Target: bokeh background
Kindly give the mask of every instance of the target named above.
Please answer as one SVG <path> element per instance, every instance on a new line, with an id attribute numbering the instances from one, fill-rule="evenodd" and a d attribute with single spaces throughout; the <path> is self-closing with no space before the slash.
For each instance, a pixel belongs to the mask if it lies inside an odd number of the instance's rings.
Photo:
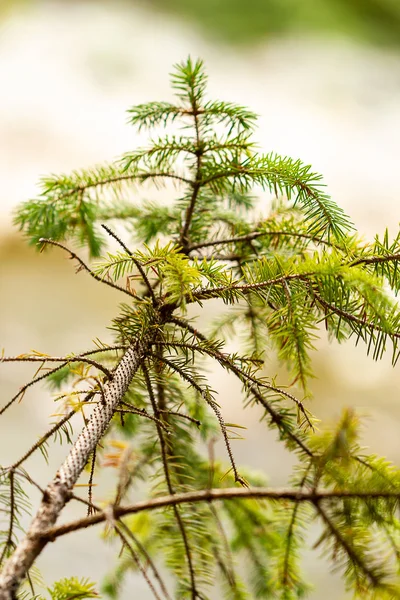
<path id="1" fill-rule="evenodd" d="M 12 212 L 19 202 L 36 195 L 41 175 L 72 170 L 116 157 L 143 141 L 126 123 L 125 110 L 134 103 L 171 98 L 168 77 L 172 65 L 189 55 L 202 57 L 208 67 L 210 96 L 247 105 L 260 115 L 257 137 L 261 149 L 298 157 L 322 173 L 333 197 L 352 217 L 359 232 L 369 239 L 387 227 L 395 235 L 400 217 L 398 190 L 400 147 L 400 3 L 396 0 L 207 0 L 80 1 L 0 0 L 0 346 L 9 355 L 34 350 L 57 354 L 88 349 L 93 338 L 111 339 L 107 326 L 117 310 L 118 296 L 75 271 L 71 262 L 57 252 L 40 255 L 30 249 L 12 224 Z M 399 367 L 392 369 L 389 357 L 376 364 L 366 357 L 364 347 L 354 348 L 352 342 L 330 346 L 322 339 L 315 354 L 316 375 L 311 410 L 326 421 L 337 419 L 343 406 L 354 406 L 365 418 L 364 441 L 372 450 L 400 464 L 400 422 Z M 271 485 L 284 485 L 293 462 L 258 421 L 259 415 L 242 411 L 239 390 L 220 372 L 212 373 L 226 419 L 247 424 L 246 440 L 234 443 L 237 460 L 268 473 Z M 38 563 L 48 583 L 65 575 L 87 576 L 99 580 L 112 566 L 113 549 L 100 542 L 95 530 L 60 540 L 45 552 Z M 0 464 L 9 464 L 44 431 L 55 406 L 45 388 L 32 391 L 0 421 Z M 316 585 L 312 599 L 339 600 L 348 598 L 339 577 L 331 575 L 323 559 L 310 552 L 304 558 L 305 569 Z M 0 365 L 1 406 L 32 376 L 32 367 Z M 56 445 L 51 451 L 49 468 L 39 455 L 27 465 L 44 485 L 67 451 Z M 133 576 L 123 598 L 151 598 L 142 580 Z M 105 499 L 111 488 L 111 475 L 96 488 L 96 499 Z M 33 504 L 39 500 L 32 492 Z"/>

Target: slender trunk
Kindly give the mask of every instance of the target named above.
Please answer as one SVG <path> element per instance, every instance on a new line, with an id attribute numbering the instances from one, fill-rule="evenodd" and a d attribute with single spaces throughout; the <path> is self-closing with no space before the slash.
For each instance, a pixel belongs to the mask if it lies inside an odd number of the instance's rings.
<path id="1" fill-rule="evenodd" d="M 103 400 L 96 405 L 88 422 L 80 434 L 64 462 L 58 471 L 54 479 L 48 486 L 45 491 L 39 508 L 24 539 L 20 542 L 12 555 L 5 564 L 0 575 L 0 600 L 14 600 L 20 583 L 26 576 L 29 569 L 48 541 L 41 537 L 41 532 L 54 525 L 61 511 L 70 498 L 70 494 L 88 459 L 108 427 L 116 407 L 123 397 L 140 365 L 143 356 L 152 340 L 148 338 L 133 345 L 127 350 L 114 372 L 112 379 L 103 385 Z"/>

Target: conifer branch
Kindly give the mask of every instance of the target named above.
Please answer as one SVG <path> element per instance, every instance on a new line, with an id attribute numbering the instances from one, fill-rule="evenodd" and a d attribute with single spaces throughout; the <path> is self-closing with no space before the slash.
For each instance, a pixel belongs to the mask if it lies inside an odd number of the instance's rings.
<path id="1" fill-rule="evenodd" d="M 153 498 L 130 505 L 114 507 L 114 518 L 120 518 L 127 515 L 187 503 L 210 502 L 240 498 L 257 498 L 276 501 L 308 502 L 314 505 L 322 501 L 338 499 L 355 499 L 372 501 L 382 499 L 392 499 L 400 502 L 400 489 L 396 491 L 370 491 L 326 490 L 312 490 L 302 491 L 297 489 L 233 487 L 235 488 L 211 488 L 203 490 L 198 490 Z M 41 532 L 42 536 L 51 540 L 66 534 L 104 522 L 109 517 L 103 511 L 87 518 L 78 519 L 62 525 L 50 528 Z"/>
<path id="2" fill-rule="evenodd" d="M 158 582 L 162 592 L 166 600 L 171 600 L 171 597 L 168 592 L 165 584 L 158 569 L 156 567 L 149 553 L 147 552 L 145 547 L 140 541 L 133 533 L 129 527 L 121 520 L 117 520 L 117 528 L 119 528 L 118 534 L 120 534 L 120 529 L 123 529 L 124 533 L 133 540 L 134 543 L 138 548 L 145 558 L 147 563 L 150 567 L 152 571 L 155 578 Z"/>
<path id="3" fill-rule="evenodd" d="M 390 242 L 388 232 L 369 245 L 353 234 L 350 220 L 325 192 L 319 175 L 298 159 L 257 152 L 251 135 L 256 116 L 241 105 L 206 99 L 207 79 L 202 62 L 190 59 L 176 66 L 171 79 L 177 103 L 152 102 L 130 109 L 131 123 L 140 129 L 172 125 L 182 130 L 153 138 L 145 149 L 133 149 L 115 163 L 44 179 L 42 195 L 23 204 L 15 220 L 33 242 L 59 247 L 94 279 L 130 296 L 113 321 L 115 344 L 75 355 L 50 357 L 37 352 L 0 359 L 4 362 L 37 362 L 39 370 L 0 411 L 0 415 L 36 383 L 47 380 L 58 388 L 74 376 L 75 391 L 57 396 L 64 399 L 66 412 L 22 457 L 0 473 L 1 550 L 0 600 L 15 600 L 22 579 L 30 580 L 29 569 L 49 541 L 104 521 L 122 540 L 125 556 L 116 569 L 121 577 L 134 561 L 156 598 L 171 600 L 155 561 L 162 557 L 176 581 L 176 596 L 204 600 L 203 586 L 220 584 L 226 597 L 303 597 L 308 587 L 301 577 L 299 549 L 304 545 L 306 528 L 316 515 L 325 529 L 318 543 L 333 551 L 329 561 L 342 569 L 347 584 L 358 596 L 400 597 L 400 580 L 396 567 L 400 555 L 398 509 L 400 502 L 400 474 L 386 460 L 361 454 L 358 418 L 347 410 L 334 431 L 313 432 L 313 418 L 286 385 L 278 388 L 272 375 L 260 376 L 262 352 L 274 345 L 294 376 L 304 387 L 311 372 L 311 351 L 324 321 L 328 332 L 340 341 L 353 334 L 373 348 L 374 359 L 382 356 L 389 338 L 393 346 L 393 364 L 400 358 L 400 310 L 392 296 L 400 290 L 400 233 Z M 261 405 L 262 417 L 297 458 L 299 471 L 292 489 L 267 489 L 262 476 L 236 467 L 226 423 L 198 359 L 203 356 L 230 372 L 242 383 L 245 406 Z M 110 425 L 131 440 L 118 454 L 119 477 L 112 504 L 101 512 L 92 499 L 96 454 Z M 234 306 L 218 317 L 218 332 L 232 334 L 246 327 L 249 355 L 225 353 L 222 338 L 209 339 L 185 318 L 187 305 L 214 298 Z M 70 447 L 64 463 L 44 490 L 21 466 L 39 448 L 45 456 L 49 438 L 65 437 Z M 107 225 L 102 227 L 124 250 L 108 256 L 94 269 L 67 246 L 69 238 L 86 247 L 92 257 L 99 256 L 107 240 L 98 225 L 117 217 L 138 245 L 131 251 Z M 181 196 L 168 206 L 136 197 L 133 204 L 125 193 L 147 182 L 157 189 L 168 182 L 175 183 Z M 34 484 L 44 496 L 25 537 L 18 517 L 29 508 L 24 484 Z M 95 597 L 92 583 L 74 578 L 56 583 L 50 594 Z M 254 222 L 255 200 L 251 195 L 254 185 L 275 196 L 274 206 L 262 221 Z M 57 519 L 70 498 L 83 503 L 88 516 L 57 526 Z M 164 513 L 143 517 L 150 538 L 144 545 L 140 532 L 121 521 L 122 517 L 165 508 Z M 212 445 L 216 430 L 222 432 L 231 469 L 213 461 Z M 155 480 L 143 502 L 121 505 L 133 484 Z M 252 570 L 248 588 L 235 569 L 234 558 L 245 551 Z M 72 442 L 71 420 L 76 411 L 68 406 L 76 397 L 84 421 L 78 438 Z M 89 496 L 85 499 L 74 495 L 74 485 L 89 462 Z M 202 442 L 211 449 L 207 461 L 198 446 Z M 138 291 L 129 289 L 131 279 L 142 280 Z M 127 288 L 117 283 L 126 274 Z M 154 422 L 159 443 L 151 435 Z M 82 409 L 90 403 L 90 418 Z M 381 541 L 388 558 L 376 546 Z M 109 583 L 117 588 L 121 578 Z"/>
<path id="4" fill-rule="evenodd" d="M 288 281 L 298 280 L 307 281 L 307 277 L 313 276 L 314 272 L 309 272 L 307 273 L 303 273 L 289 274 L 269 280 L 255 283 L 235 284 L 211 288 L 203 288 L 199 290 L 194 290 L 189 298 L 187 298 L 187 302 L 191 302 L 196 301 L 215 298 L 219 298 L 223 297 L 224 293 L 233 293 L 237 292 L 241 295 L 244 296 L 252 291 L 261 290 L 274 285 L 282 284 Z"/>
<path id="5" fill-rule="evenodd" d="M 79 264 L 78 270 L 82 269 L 89 273 L 91 277 L 100 282 L 126 294 L 130 296 L 134 296 L 130 291 L 106 279 L 104 279 L 95 274 L 77 254 L 59 242 L 50 239 L 40 238 L 39 241 L 40 243 L 45 244 L 56 246 L 60 248 L 69 253 L 71 259 L 76 260 Z"/>
<path id="6" fill-rule="evenodd" d="M 133 560 L 149 587 L 153 595 L 156 600 L 162 600 L 149 577 L 145 568 L 142 563 L 138 554 L 130 542 L 125 534 L 121 530 L 121 524 L 117 520 L 113 525 L 114 530 L 123 543 L 123 547 L 127 548 Z"/>
<path id="7" fill-rule="evenodd" d="M 244 479 L 239 475 L 229 440 L 225 423 L 221 412 L 217 404 L 213 399 L 208 389 L 203 389 L 191 376 L 172 361 L 163 356 L 158 356 L 149 352 L 149 355 L 160 360 L 174 371 L 179 374 L 181 378 L 191 385 L 195 389 L 211 408 L 217 418 L 227 451 L 234 476 L 235 481 L 242 485 L 246 485 Z"/>
<path id="8" fill-rule="evenodd" d="M 129 255 L 136 266 L 147 288 L 147 291 L 152 300 L 154 306 L 156 306 L 158 302 L 153 291 L 153 287 L 148 278 L 142 266 L 139 261 L 135 258 L 133 254 L 118 236 L 106 225 L 102 224 L 103 229 L 121 245 L 125 252 Z"/>
<path id="9" fill-rule="evenodd" d="M 192 558 L 192 554 L 185 525 L 178 508 L 175 506 L 173 507 L 175 516 L 184 544 L 191 584 L 191 597 L 194 600 L 198 597 L 195 575 L 195 571 Z M 168 462 L 168 457 L 167 446 L 161 429 L 157 422 L 156 423 L 160 445 L 163 465 L 166 482 L 169 493 L 172 497 L 175 493 L 171 479 Z M 148 369 L 144 363 L 141 368 L 145 378 L 146 385 L 154 414 L 158 421 L 160 417 L 159 411 L 153 390 Z"/>
<path id="10" fill-rule="evenodd" d="M 362 559 L 360 555 L 356 550 L 341 533 L 338 527 L 334 523 L 324 508 L 322 508 L 320 500 L 313 503 L 322 520 L 327 526 L 331 534 L 338 544 L 342 548 L 354 565 L 356 565 L 364 574 L 373 588 L 378 588 L 380 584 L 380 579 L 373 569 L 368 567 L 368 565 Z"/>
<path id="11" fill-rule="evenodd" d="M 150 415 L 144 408 L 142 409 L 136 408 L 123 402 L 120 404 L 125 407 L 116 409 L 116 412 L 123 414 L 135 414 L 141 416 L 143 416 L 148 419 L 156 423 L 168 434 L 171 432 L 162 420 L 156 418 L 154 415 Z"/>
<path id="12" fill-rule="evenodd" d="M 189 253 L 193 251 L 215 246 L 233 243 L 241 243 L 250 242 L 261 237 L 272 236 L 284 236 L 305 239 L 317 244 L 319 244 L 335 248 L 339 248 L 341 247 L 332 242 L 316 236 L 308 234 L 296 232 L 284 231 L 267 230 L 265 231 L 254 231 L 248 234 L 239 236 L 233 236 L 229 238 L 212 240 L 190 245 L 188 249 Z"/>
<path id="13" fill-rule="evenodd" d="M 214 357 L 225 367 L 232 371 L 242 382 L 251 381 L 250 386 L 247 382 L 246 386 L 249 391 L 255 398 L 258 403 L 262 405 L 271 418 L 272 423 L 275 423 L 284 435 L 295 442 L 298 447 L 309 456 L 312 457 L 313 453 L 306 445 L 303 440 L 286 426 L 283 416 L 277 411 L 273 407 L 262 395 L 257 386 L 264 387 L 281 395 L 285 396 L 294 401 L 312 427 L 312 425 L 300 401 L 286 391 L 267 384 L 260 380 L 254 378 L 228 360 L 226 356 L 221 353 L 214 353 Z M 206 342 L 208 341 L 206 337 L 184 320 L 173 316 L 170 321 L 189 331 L 196 337 Z M 207 353 L 206 348 L 203 352 Z"/>

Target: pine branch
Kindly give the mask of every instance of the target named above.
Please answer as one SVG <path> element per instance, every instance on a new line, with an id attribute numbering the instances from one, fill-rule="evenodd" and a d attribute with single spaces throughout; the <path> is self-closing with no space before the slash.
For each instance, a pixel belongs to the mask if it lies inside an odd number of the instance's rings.
<path id="1" fill-rule="evenodd" d="M 327 491 L 317 490 L 301 491 L 297 489 L 243 488 L 218 488 L 194 491 L 149 499 L 132 505 L 114 507 L 113 511 L 115 519 L 130 514 L 136 514 L 140 512 L 188 503 L 207 502 L 240 498 L 254 498 L 269 499 L 276 501 L 308 502 L 314 505 L 324 500 L 339 499 L 355 499 L 372 501 L 382 499 L 393 499 L 400 502 L 400 491 L 353 491 L 339 490 Z M 107 518 L 108 513 L 101 512 L 94 515 L 42 531 L 41 536 L 51 540 L 66 534 L 104 522 Z"/>
<path id="2" fill-rule="evenodd" d="M 192 554 L 186 529 L 183 519 L 177 507 L 173 506 L 176 521 L 181 534 L 185 549 L 191 585 L 191 597 L 194 600 L 198 597 L 194 566 L 192 558 Z M 172 483 L 168 462 L 168 451 L 161 427 L 156 423 L 158 435 L 160 443 L 163 467 L 168 490 L 170 495 L 174 495 L 175 493 Z M 142 364 L 142 370 L 144 375 L 149 396 L 153 409 L 154 414 L 158 421 L 160 418 L 160 413 L 156 401 L 147 367 Z"/>

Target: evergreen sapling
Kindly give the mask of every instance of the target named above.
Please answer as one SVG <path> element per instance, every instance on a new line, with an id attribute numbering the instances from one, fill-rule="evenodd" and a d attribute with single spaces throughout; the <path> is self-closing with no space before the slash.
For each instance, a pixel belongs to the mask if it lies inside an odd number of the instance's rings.
<path id="1" fill-rule="evenodd" d="M 207 99 L 204 64 L 189 59 L 175 67 L 171 79 L 177 102 L 152 102 L 131 108 L 128 119 L 135 128 L 167 132 L 151 139 L 146 148 L 129 152 L 115 163 L 44 180 L 41 196 L 20 206 L 15 220 L 33 244 L 63 251 L 94 280 L 114 288 L 124 301 L 112 324 L 113 344 L 99 342 L 89 351 L 57 357 L 36 352 L 9 358 L 4 353 L 1 362 L 36 362 L 40 370 L 0 410 L 0 415 L 16 406 L 30 386 L 46 381 L 55 390 L 64 413 L 17 462 L 1 468 L 0 600 L 50 597 L 54 600 L 97 597 L 96 586 L 87 579 L 65 578 L 43 592 L 35 586 L 32 569 L 37 557 L 61 536 L 102 522 L 120 550 L 115 569 L 103 582 L 104 594 L 117 599 L 129 571 L 140 571 L 155 599 L 205 599 L 216 593 L 226 599 L 264 598 L 305 599 L 310 589 L 300 566 L 308 526 L 317 519 L 321 533 L 315 549 L 322 551 L 356 598 L 400 599 L 399 565 L 400 539 L 399 519 L 400 472 L 387 461 L 360 448 L 360 423 L 354 411 L 344 411 L 334 430 L 326 430 L 310 413 L 308 382 L 312 374 L 312 349 L 325 329 L 332 340 L 362 342 L 374 360 L 391 351 L 394 366 L 399 358 L 400 312 L 395 296 L 399 288 L 400 233 L 392 242 L 387 233 L 369 244 L 357 236 L 347 215 L 326 195 L 320 176 L 299 160 L 256 152 L 253 137 L 256 115 L 239 105 Z M 236 463 L 232 441 L 242 426 L 224 421 L 225 398 L 212 389 L 206 374 L 211 363 L 224 369 L 242 385 L 244 410 L 253 410 L 297 459 L 296 471 L 285 489 L 267 488 L 264 476 Z M 43 492 L 42 500 L 26 533 L 21 530 L 20 515 L 29 509 L 28 490 L 34 483 L 24 464 L 36 450 L 47 456 L 49 442 L 59 439 L 69 444 L 67 457 Z M 91 487 L 107 459 L 107 442 L 115 448 L 112 459 L 119 476 L 112 503 L 96 504 Z M 144 183 L 157 188 L 173 182 L 177 198 L 171 203 L 140 200 Z M 57 520 L 67 502 L 82 502 L 82 518 L 57 526 Z M 211 326 L 199 327 L 198 320 L 212 298 L 224 307 Z M 272 353 L 288 368 L 288 380 L 279 385 L 267 365 Z M 247 339 L 234 354 L 226 350 L 224 338 L 238 332 Z M 254 190 L 269 198 L 271 209 L 260 217 Z M 139 484 L 147 491 L 144 501 L 132 503 L 130 493 Z M 227 458 L 213 456 L 216 435 L 223 439 Z M 77 496 L 76 481 L 88 483 L 88 497 Z M 86 247 L 92 259 L 86 263 L 79 255 L 78 247 Z M 111 240 L 118 250 L 105 250 Z"/>

